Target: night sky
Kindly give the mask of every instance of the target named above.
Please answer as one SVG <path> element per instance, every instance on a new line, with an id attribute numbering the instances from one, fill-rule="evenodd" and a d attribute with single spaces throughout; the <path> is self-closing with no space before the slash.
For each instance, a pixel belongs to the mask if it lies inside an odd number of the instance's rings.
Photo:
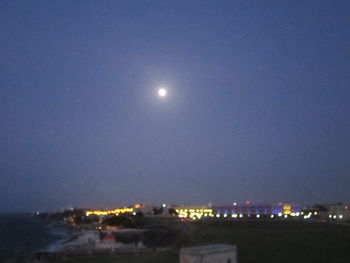
<path id="1" fill-rule="evenodd" d="M 299 204 L 350 202 L 350 1 L 259 1 L 67 1 L 22 1 L 0 0 L 0 211 L 54 210 L 71 207 L 115 207 L 137 203 L 202 204 L 230 204 L 247 200 L 257 203 L 291 202 Z M 168 96 L 162 98 L 157 95 L 158 86 L 167 86 Z"/>

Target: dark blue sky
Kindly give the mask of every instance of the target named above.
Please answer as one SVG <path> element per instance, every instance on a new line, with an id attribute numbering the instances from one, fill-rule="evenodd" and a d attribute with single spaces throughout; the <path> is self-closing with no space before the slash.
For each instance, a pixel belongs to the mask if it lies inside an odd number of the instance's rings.
<path id="1" fill-rule="evenodd" d="M 82 207 L 113 207 L 137 202 L 158 203 L 229 204 L 233 201 L 310 203 L 350 201 L 350 1 L 141 1 L 1 1 L 0 7 L 0 211 L 11 211 L 59 209 L 70 205 Z M 159 85 L 168 86 L 169 96 L 162 100 L 155 94 Z"/>

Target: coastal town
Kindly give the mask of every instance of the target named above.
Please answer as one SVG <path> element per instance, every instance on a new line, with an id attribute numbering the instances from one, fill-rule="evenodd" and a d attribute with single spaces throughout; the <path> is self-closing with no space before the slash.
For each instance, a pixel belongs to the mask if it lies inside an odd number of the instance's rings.
<path id="1" fill-rule="evenodd" d="M 191 238 L 191 226 L 195 223 L 204 228 L 206 224 L 223 222 L 229 224 L 237 222 L 254 225 L 258 222 L 265 224 L 275 223 L 280 224 L 290 224 L 297 223 L 304 224 L 312 222 L 318 224 L 346 224 L 350 222 L 350 205 L 341 203 L 316 205 L 307 207 L 284 203 L 274 205 L 264 204 L 252 204 L 249 200 L 241 204 L 234 202 L 229 206 L 184 206 L 170 205 L 165 203 L 156 205 L 138 204 L 112 209 L 72 209 L 61 212 L 39 213 L 34 214 L 43 220 L 52 220 L 67 227 L 71 232 L 70 238 L 63 241 L 59 250 L 46 254 L 44 258 L 49 258 L 53 255 L 58 256 L 72 257 L 88 255 L 138 254 L 165 251 L 185 246 Z"/>
<path id="2" fill-rule="evenodd" d="M 102 0 L 0 0 L 0 55 L 1 59 L 0 78 L 0 263 L 350 263 L 350 44 L 350 0 L 285 1 L 271 0 Z"/>

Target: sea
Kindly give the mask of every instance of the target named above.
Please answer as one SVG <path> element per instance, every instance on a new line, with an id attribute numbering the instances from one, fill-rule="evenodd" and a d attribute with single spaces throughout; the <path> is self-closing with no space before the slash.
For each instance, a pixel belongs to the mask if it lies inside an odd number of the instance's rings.
<path id="1" fill-rule="evenodd" d="M 27 214 L 0 214 L 0 261 L 25 256 L 32 255 L 38 252 L 53 252 L 59 250 L 59 249 L 63 242 L 69 238 L 69 231 L 64 227 L 41 219 L 35 216 Z"/>

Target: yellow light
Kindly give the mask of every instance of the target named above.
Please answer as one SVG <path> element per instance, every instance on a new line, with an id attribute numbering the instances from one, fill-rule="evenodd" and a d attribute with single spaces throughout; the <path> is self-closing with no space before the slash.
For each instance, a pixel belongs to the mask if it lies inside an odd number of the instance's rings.
<path id="1" fill-rule="evenodd" d="M 125 213 L 133 212 L 135 210 L 132 208 L 120 208 L 113 210 L 99 211 L 101 210 L 93 211 L 86 211 L 86 216 L 93 215 L 100 215 L 98 216 L 107 215 L 113 215 L 111 214 L 117 215 Z"/>
<path id="2" fill-rule="evenodd" d="M 188 217 L 193 219 L 195 218 L 196 220 L 201 218 L 204 217 L 210 216 L 213 217 L 212 209 L 196 208 L 183 208 L 181 209 L 174 209 L 177 211 L 178 215 L 178 217 L 182 218 L 186 218 Z"/>
<path id="3" fill-rule="evenodd" d="M 289 204 L 284 204 L 283 209 L 283 214 L 287 215 L 291 214 L 291 205 Z"/>

